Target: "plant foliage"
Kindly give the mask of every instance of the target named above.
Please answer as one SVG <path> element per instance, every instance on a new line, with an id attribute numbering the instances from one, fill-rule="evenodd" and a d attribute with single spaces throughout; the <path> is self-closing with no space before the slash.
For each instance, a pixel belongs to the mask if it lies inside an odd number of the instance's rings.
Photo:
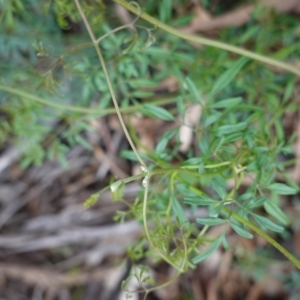
<path id="1" fill-rule="evenodd" d="M 291 153 L 293 137 L 285 134 L 282 120 L 286 111 L 298 110 L 293 99 L 295 75 L 274 71 L 270 68 L 244 56 L 240 57 L 217 47 L 205 47 L 200 50 L 164 30 L 155 30 L 138 16 L 134 23 L 119 28 L 119 21 L 108 16 L 112 8 L 101 1 L 82 1 L 81 10 L 70 0 L 40 1 L 31 0 L 24 3 L 17 1 L 1 1 L 1 39 L 0 58 L 7 63 L 1 65 L 1 110 L 3 119 L 0 138 L 3 143 L 9 138 L 22 149 L 22 165 L 27 168 L 31 163 L 40 164 L 46 159 L 57 159 L 66 164 L 66 155 L 72 146 L 79 143 L 89 151 L 91 147 L 85 138 L 91 120 L 115 112 L 131 114 L 137 112 L 146 116 L 177 123 L 176 128 L 162 136 L 154 151 L 147 149 L 140 155 L 134 150 L 124 151 L 122 155 L 135 161 L 139 160 L 142 166 L 142 174 L 111 184 L 113 201 L 123 200 L 124 184 L 136 179 L 144 179 L 135 203 L 128 203 L 128 211 L 116 213 L 116 220 L 136 219 L 144 223 L 145 235 L 130 252 L 131 258 L 138 260 L 146 256 L 156 261 L 163 259 L 178 270 L 179 274 L 208 257 L 220 246 L 228 248 L 225 231 L 214 240 L 208 240 L 206 233 L 210 226 L 227 225 L 244 238 L 252 238 L 255 232 L 264 236 L 299 267 L 300 263 L 282 250 L 268 234 L 281 233 L 290 222 L 281 207 L 280 195 L 295 195 L 299 189 L 292 181 L 282 182 L 277 178 L 285 178 L 285 164 L 278 159 L 281 153 Z M 294 17 L 282 18 L 273 14 L 259 15 L 242 29 L 224 30 L 219 39 L 237 45 L 244 45 L 254 50 L 284 61 L 293 60 L 300 52 L 297 22 Z M 143 9 L 162 22 L 184 25 L 190 21 L 191 16 L 182 16 L 174 9 L 184 1 L 163 1 L 159 7 L 147 1 L 132 5 L 141 13 Z M 192 104 L 200 105 L 202 115 L 194 130 L 193 144 L 185 156 L 179 156 L 181 122 L 177 121 L 179 115 L 184 116 L 187 108 Z M 179 86 L 175 94 L 156 95 L 153 91 L 165 79 L 173 76 Z M 80 22 L 84 14 L 97 39 L 97 43 L 90 40 Z M 141 266 L 136 276 L 144 290 L 148 289 L 144 284 L 149 278 L 144 278 L 144 270 Z M 105 72 L 95 48 L 102 51 L 109 78 Z M 86 203 L 87 208 L 96 202 L 101 192 L 91 196 Z M 110 86 L 118 97 L 119 105 L 114 108 L 111 102 L 112 93 Z M 76 37 L 65 34 L 67 30 L 80 30 Z M 206 210 L 207 217 L 196 218 L 199 210 Z M 139 144 L 137 136 L 131 131 L 132 143 Z M 281 36 L 280 28 L 285 28 L 290 35 Z M 34 21 L 30 21 L 28 10 L 35 15 Z M 210 246 L 203 252 L 199 246 L 205 244 Z M 243 185 L 244 178 L 250 179 L 250 185 Z M 169 104 L 172 109 L 167 109 L 164 104 Z M 81 24 L 79 29 L 73 24 Z M 148 249 L 143 254 L 141 248 Z"/>

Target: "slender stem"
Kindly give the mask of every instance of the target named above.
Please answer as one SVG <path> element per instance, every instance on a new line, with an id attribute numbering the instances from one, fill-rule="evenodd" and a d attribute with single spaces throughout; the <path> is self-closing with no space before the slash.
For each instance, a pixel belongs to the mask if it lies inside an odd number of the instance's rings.
<path id="1" fill-rule="evenodd" d="M 72 105 L 62 104 L 47 100 L 16 88 L 0 85 L 0 90 L 7 92 L 11 94 L 16 95 L 21 97 L 25 100 L 30 100 L 42 104 L 62 110 L 77 112 L 87 114 L 95 114 L 103 116 L 115 113 L 115 108 L 109 108 L 105 109 L 99 108 L 89 108 L 76 106 Z M 163 105 L 171 103 L 177 100 L 173 97 L 166 97 L 165 99 L 157 100 L 150 102 L 155 105 Z M 121 113 L 131 113 L 139 110 L 142 105 L 134 105 L 127 107 L 120 108 Z"/>
<path id="2" fill-rule="evenodd" d="M 221 42 L 205 38 L 184 33 L 165 24 L 145 13 L 144 12 L 140 13 L 136 6 L 133 5 L 124 0 L 112 0 L 122 6 L 133 13 L 140 16 L 140 18 L 169 33 L 186 40 L 192 42 L 205 45 L 214 47 L 228 51 L 251 58 L 258 61 L 272 65 L 291 72 L 299 76 L 300 76 L 300 71 L 299 69 L 285 63 L 247 50 Z"/>
<path id="3" fill-rule="evenodd" d="M 212 169 L 220 167 L 227 166 L 231 164 L 232 164 L 232 162 L 226 161 L 224 162 L 209 165 L 205 165 L 204 168 L 207 169 Z M 199 167 L 199 166 L 197 163 L 196 165 L 192 165 L 182 166 L 183 170 L 184 168 L 187 169 L 198 169 Z"/>
<path id="4" fill-rule="evenodd" d="M 61 110 L 66 110 L 84 113 L 89 113 L 87 114 L 93 113 L 97 110 L 95 109 L 86 108 L 82 107 L 78 107 L 70 105 L 66 105 L 53 102 L 46 100 L 42 98 L 29 93 L 23 91 L 16 88 L 0 85 L 0 90 L 19 96 L 26 100 L 27 99 L 29 99 L 38 103 L 57 108 Z"/>

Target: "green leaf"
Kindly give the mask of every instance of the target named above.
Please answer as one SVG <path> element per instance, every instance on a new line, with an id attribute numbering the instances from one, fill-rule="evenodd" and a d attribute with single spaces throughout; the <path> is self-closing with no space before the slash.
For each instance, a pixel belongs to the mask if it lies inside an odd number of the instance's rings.
<path id="1" fill-rule="evenodd" d="M 131 36 L 126 37 L 123 41 L 124 45 L 126 45 L 126 47 L 123 51 L 122 49 L 122 55 L 125 55 L 126 54 L 133 49 L 137 42 L 139 37 L 137 33 L 136 33 Z"/>
<path id="2" fill-rule="evenodd" d="M 295 80 L 294 82 L 294 77 L 293 79 L 289 81 L 286 88 L 284 93 L 283 102 L 287 101 L 292 95 L 294 91 L 295 85 L 294 87 Z"/>
<path id="3" fill-rule="evenodd" d="M 169 141 L 169 139 L 165 138 L 164 138 L 160 140 L 155 149 L 155 152 L 159 154 L 163 152 L 165 149 Z"/>
<path id="4" fill-rule="evenodd" d="M 133 97 L 140 98 L 148 98 L 153 96 L 154 94 L 155 93 L 150 91 L 146 91 L 136 90 L 138 91 L 134 91 L 132 94 Z"/>
<path id="5" fill-rule="evenodd" d="M 222 224 L 226 222 L 226 220 L 219 218 L 214 217 L 210 218 L 197 218 L 196 221 L 197 222 L 201 224 L 207 225 L 209 226 L 213 226 Z"/>
<path id="6" fill-rule="evenodd" d="M 233 125 L 224 125 L 219 127 L 217 131 L 217 135 L 219 136 L 236 132 L 241 133 L 239 132 L 243 130 L 247 127 L 247 123 L 245 122 L 241 122 Z"/>
<path id="7" fill-rule="evenodd" d="M 199 148 L 200 148 L 204 155 L 209 155 L 210 153 L 209 144 L 207 138 L 203 137 L 200 140 L 199 144 Z"/>
<path id="8" fill-rule="evenodd" d="M 239 196 L 238 197 L 238 201 L 243 201 L 248 200 L 253 197 L 253 193 L 252 192 L 248 192 L 243 194 Z"/>
<path id="9" fill-rule="evenodd" d="M 223 238 L 221 238 L 223 246 L 226 250 L 230 248 L 229 244 L 226 238 L 226 235 L 224 233 L 220 236 Z"/>
<path id="10" fill-rule="evenodd" d="M 217 193 L 220 197 L 222 199 L 224 199 L 226 196 L 227 192 L 226 191 L 226 187 L 225 189 L 224 183 L 223 183 L 220 181 L 215 179 L 213 180 L 212 181 L 212 187 Z"/>
<path id="11" fill-rule="evenodd" d="M 174 214 L 179 220 L 181 224 L 182 224 L 188 221 L 188 220 L 184 211 L 178 200 L 176 199 L 174 195 L 172 195 L 172 201 Z"/>
<path id="12" fill-rule="evenodd" d="M 161 107 L 150 104 L 144 104 L 142 108 L 142 113 L 143 113 L 149 116 L 159 118 L 157 119 L 162 119 L 167 121 L 171 121 L 175 120 L 175 119 L 171 113 L 165 109 Z"/>
<path id="13" fill-rule="evenodd" d="M 162 0 L 159 6 L 160 7 L 159 12 L 160 20 L 165 23 L 166 22 L 170 20 L 172 8 L 172 1 L 170 0 Z"/>
<path id="14" fill-rule="evenodd" d="M 233 142 L 243 137 L 244 133 L 242 132 L 236 132 L 223 136 L 225 137 L 224 140 L 224 144 L 228 144 Z M 225 152 L 225 149 L 227 149 L 226 151 L 232 152 L 233 151 L 235 154 L 236 150 L 236 149 L 232 147 L 228 146 L 223 146 L 222 148 Z M 229 150 L 230 148 L 231 150 Z"/>
<path id="15" fill-rule="evenodd" d="M 190 197 L 184 198 L 183 202 L 188 204 L 195 205 L 210 205 L 219 203 L 219 201 L 214 200 L 204 195 L 203 196 L 195 197 Z"/>
<path id="16" fill-rule="evenodd" d="M 276 183 L 266 186 L 266 188 L 280 195 L 289 195 L 296 194 L 298 191 L 298 189 L 296 189 L 285 184 L 279 183 Z"/>
<path id="17" fill-rule="evenodd" d="M 129 81 L 129 85 L 133 88 L 134 88 L 138 89 L 142 87 L 146 87 L 153 88 L 158 86 L 157 82 L 146 79 L 134 79 Z"/>
<path id="18" fill-rule="evenodd" d="M 130 150 L 125 150 L 121 151 L 121 157 L 125 158 L 129 160 L 135 161 L 139 161 L 138 160 L 134 152 Z M 143 153 L 139 153 L 139 154 L 142 158 L 148 160 L 146 159 L 150 159 Z"/>
<path id="19" fill-rule="evenodd" d="M 199 263 L 207 258 L 214 252 L 215 252 L 222 242 L 223 241 L 222 234 L 220 237 L 213 242 L 211 244 L 209 248 L 201 254 L 197 256 L 192 259 L 192 263 L 195 264 Z"/>
<path id="20" fill-rule="evenodd" d="M 248 215 L 249 211 L 248 211 L 243 208 L 242 208 L 238 210 L 237 209 L 236 214 L 237 214 L 243 218 L 243 219 L 248 220 L 249 220 L 248 217 Z M 235 220 L 236 219 L 231 219 L 231 223 L 235 224 L 236 225 L 240 226 L 241 223 Z"/>
<path id="21" fill-rule="evenodd" d="M 179 183 L 177 184 L 176 185 L 176 190 L 180 193 L 187 196 L 188 197 L 195 197 L 195 192 L 189 187 L 191 186 L 185 183 Z"/>
<path id="22" fill-rule="evenodd" d="M 202 104 L 202 103 L 199 92 L 196 86 L 193 82 L 188 76 L 185 80 L 186 85 L 188 90 L 194 97 L 197 103 Z"/>
<path id="23" fill-rule="evenodd" d="M 232 224 L 230 224 L 234 231 L 241 236 L 246 238 L 251 239 L 253 238 L 253 235 L 249 232 L 243 228 L 231 223 Z"/>
<path id="24" fill-rule="evenodd" d="M 134 161 L 138 161 L 138 159 L 133 151 L 129 150 L 124 150 L 122 151 L 121 152 L 121 156 L 124 158 Z"/>
<path id="25" fill-rule="evenodd" d="M 169 50 L 166 49 L 153 46 L 152 47 L 145 49 L 144 52 L 146 54 L 151 55 L 155 57 L 165 58 L 169 58 L 171 54 Z"/>
<path id="26" fill-rule="evenodd" d="M 172 23 L 171 23 L 173 27 L 178 27 L 190 24 L 194 18 L 194 16 L 190 14 L 188 15 L 179 16 L 174 20 L 172 20 Z"/>
<path id="27" fill-rule="evenodd" d="M 221 203 L 214 207 L 209 211 L 209 216 L 212 217 L 213 217 L 219 213 L 222 209 L 224 205 L 224 204 L 222 201 Z"/>
<path id="28" fill-rule="evenodd" d="M 211 94 L 215 94 L 219 92 L 223 89 L 229 85 L 229 84 L 241 69 L 245 64 L 248 60 L 248 58 L 247 57 L 243 57 L 239 59 L 239 60 L 232 64 L 232 66 L 219 77 L 216 81 L 212 89 Z"/>
<path id="29" fill-rule="evenodd" d="M 269 229 L 275 232 L 281 232 L 285 229 L 283 227 L 278 225 L 266 218 L 255 214 L 252 214 L 252 215 L 258 224 L 264 229 Z"/>
<path id="30" fill-rule="evenodd" d="M 177 110 L 181 117 L 184 117 L 186 110 L 184 106 L 184 104 L 183 100 L 181 96 L 178 96 L 177 99 L 176 104 L 177 102 Z"/>
<path id="31" fill-rule="evenodd" d="M 281 223 L 284 225 L 288 225 L 289 224 L 289 220 L 288 218 L 281 209 L 278 205 L 278 204 L 273 201 L 269 201 L 271 200 L 264 202 L 264 207 L 267 212 L 275 218 Z"/>
<path id="32" fill-rule="evenodd" d="M 221 113 L 217 112 L 213 114 L 206 118 L 204 122 L 204 126 L 205 128 L 216 122 L 222 115 Z"/>
<path id="33" fill-rule="evenodd" d="M 243 32 L 239 37 L 239 44 L 243 45 L 246 42 L 251 38 L 255 38 L 254 37 L 260 30 L 259 26 L 257 25 L 253 25 L 249 27 L 248 28 L 248 29 L 244 31 Z"/>
<path id="34" fill-rule="evenodd" d="M 242 102 L 243 99 L 240 97 L 234 97 L 236 98 L 231 98 L 219 101 L 211 106 L 213 108 L 225 108 L 227 109 L 233 107 Z"/>
<path id="35" fill-rule="evenodd" d="M 256 207 L 258 207 L 262 205 L 267 201 L 267 197 L 266 196 L 262 196 L 264 197 L 261 197 L 256 200 L 252 200 L 245 206 L 249 209 L 252 209 Z"/>
<path id="36" fill-rule="evenodd" d="M 205 171 L 205 167 L 204 160 L 202 160 L 199 164 L 198 168 L 198 172 L 199 174 L 203 174 Z"/>
<path id="37" fill-rule="evenodd" d="M 202 162 L 202 158 L 200 157 L 195 157 L 191 158 L 187 160 L 182 163 L 182 166 L 194 166 L 200 164 Z"/>

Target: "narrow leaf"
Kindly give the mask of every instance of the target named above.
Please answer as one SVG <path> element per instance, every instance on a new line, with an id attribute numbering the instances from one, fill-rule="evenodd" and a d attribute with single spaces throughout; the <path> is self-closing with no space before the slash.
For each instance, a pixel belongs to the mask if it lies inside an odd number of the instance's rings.
<path id="1" fill-rule="evenodd" d="M 148 98 L 153 96 L 154 94 L 154 93 L 150 91 L 146 91 L 136 90 L 138 91 L 134 91 L 132 94 L 133 97 L 140 98 Z"/>
<path id="2" fill-rule="evenodd" d="M 252 192 L 248 192 L 239 196 L 238 197 L 238 201 L 244 201 L 249 199 L 253 197 L 253 193 Z"/>
<path id="3" fill-rule="evenodd" d="M 138 34 L 135 33 L 135 34 L 124 39 L 123 43 L 125 44 L 129 44 L 127 46 L 122 52 L 123 55 L 127 54 L 127 53 L 133 49 L 138 39 Z"/>
<path id="4" fill-rule="evenodd" d="M 155 149 L 155 152 L 159 154 L 163 152 L 165 149 L 169 141 L 167 138 L 162 138 L 164 139 L 161 139 L 159 143 L 157 145 Z"/>
<path id="5" fill-rule="evenodd" d="M 201 101 L 199 92 L 196 86 L 192 80 L 188 77 L 187 77 L 185 81 L 187 86 L 188 91 L 193 95 L 196 101 L 196 102 L 201 104 Z"/>
<path id="6" fill-rule="evenodd" d="M 241 69 L 245 64 L 248 60 L 248 58 L 244 57 L 243 57 L 239 59 L 239 60 L 232 64 L 232 66 L 221 75 L 217 80 L 214 85 L 212 89 L 212 94 L 216 94 L 229 85 L 229 84 Z"/>
<path id="7" fill-rule="evenodd" d="M 156 117 L 156 118 L 165 120 L 170 121 L 176 120 L 175 119 L 171 113 L 164 108 L 150 104 L 144 104 L 142 108 L 142 112 L 147 115 L 152 117 Z"/>
<path id="8" fill-rule="evenodd" d="M 205 196 L 197 197 L 190 197 L 184 198 L 184 202 L 188 204 L 197 205 L 210 205 L 219 203 L 219 201 L 217 201 Z"/>
<path id="9" fill-rule="evenodd" d="M 201 224 L 211 226 L 219 225 L 224 223 L 227 221 L 225 220 L 220 218 L 216 218 L 212 217 L 214 218 L 197 218 L 196 221 Z"/>
<path id="10" fill-rule="evenodd" d="M 242 102 L 242 98 L 240 97 L 234 97 L 236 98 L 231 98 L 223 100 L 220 101 L 212 105 L 213 108 L 230 108 L 237 105 L 238 104 Z"/>
<path id="11" fill-rule="evenodd" d="M 134 88 L 138 88 L 136 89 L 143 87 L 148 87 L 153 88 L 158 86 L 157 82 L 146 79 L 142 79 L 142 78 L 140 79 L 136 79 L 129 81 L 130 86 Z"/>
<path id="12" fill-rule="evenodd" d="M 213 242 L 208 249 L 201 254 L 193 258 L 192 261 L 193 264 L 196 264 L 204 260 L 210 256 L 213 252 L 215 252 L 222 242 L 222 236 L 221 236 Z"/>
<path id="13" fill-rule="evenodd" d="M 266 188 L 280 195 L 290 195 L 295 194 L 299 191 L 298 190 L 285 184 L 279 183 L 276 183 L 266 186 Z"/>
<path id="14" fill-rule="evenodd" d="M 221 238 L 223 246 L 226 250 L 230 248 L 230 246 L 226 238 L 226 235 L 223 233 L 221 236 Z"/>
<path id="15" fill-rule="evenodd" d="M 222 202 L 209 211 L 209 216 L 212 217 L 218 214 L 222 209 L 224 205 L 224 203 Z"/>
<path id="16" fill-rule="evenodd" d="M 288 225 L 289 224 L 289 220 L 288 218 L 280 208 L 274 201 L 267 201 L 264 203 L 264 207 L 267 212 L 275 218 L 281 223 L 284 225 Z"/>
<path id="17" fill-rule="evenodd" d="M 233 125 L 224 125 L 219 127 L 217 131 L 218 136 L 226 134 L 234 133 L 235 132 L 239 132 L 243 130 L 247 127 L 247 123 L 245 122 L 241 122 Z"/>
<path id="18" fill-rule="evenodd" d="M 213 114 L 206 118 L 204 122 L 204 126 L 205 128 L 216 122 L 222 115 L 221 113 L 217 112 Z"/>
<path id="19" fill-rule="evenodd" d="M 292 95 L 295 89 L 294 88 L 294 78 L 292 81 L 291 79 L 288 83 L 284 93 L 283 102 L 287 101 Z"/>
<path id="20" fill-rule="evenodd" d="M 255 214 L 252 214 L 252 215 L 256 221 L 261 227 L 265 229 L 269 229 L 275 232 L 281 232 L 285 229 L 283 227 L 278 225 L 266 218 Z"/>
<path id="21" fill-rule="evenodd" d="M 220 197 L 222 199 L 224 199 L 225 198 L 227 193 L 226 194 L 226 189 L 223 183 L 217 180 L 213 180 L 212 183 L 212 187 L 217 193 Z"/>
<path id="22" fill-rule="evenodd" d="M 178 113 L 182 116 L 180 117 L 184 117 L 186 110 L 184 106 L 184 104 L 183 100 L 181 96 L 178 96 L 177 99 L 177 109 Z"/>
<path id="23" fill-rule="evenodd" d="M 135 153 L 133 151 L 129 150 L 124 150 L 120 152 L 121 156 L 121 157 L 134 161 L 138 161 L 138 160 Z M 147 160 L 148 158 L 149 160 L 149 157 L 143 153 L 139 153 L 139 154 L 142 158 Z"/>
<path id="24" fill-rule="evenodd" d="M 124 150 L 122 151 L 121 152 L 121 157 L 134 161 L 138 161 L 138 160 L 135 153 L 133 151 L 129 150 Z"/>
<path id="25" fill-rule="evenodd" d="M 181 224 L 182 224 L 188 221 L 188 220 L 184 211 L 178 200 L 176 199 L 174 195 L 170 196 L 172 197 L 173 210 L 176 217 L 178 217 L 179 220 Z"/>
<path id="26" fill-rule="evenodd" d="M 252 200 L 247 204 L 247 208 L 250 209 L 261 206 L 262 205 L 266 202 L 267 198 L 268 197 L 265 196 L 261 197 L 256 200 Z"/>
<path id="27" fill-rule="evenodd" d="M 210 151 L 209 146 L 209 144 L 206 138 L 202 137 L 200 140 L 199 145 L 199 147 L 204 155 L 209 155 Z"/>
<path id="28" fill-rule="evenodd" d="M 234 231 L 241 236 L 247 238 L 252 239 L 253 237 L 253 235 L 249 232 L 243 228 L 231 223 L 232 224 L 230 224 Z"/>

